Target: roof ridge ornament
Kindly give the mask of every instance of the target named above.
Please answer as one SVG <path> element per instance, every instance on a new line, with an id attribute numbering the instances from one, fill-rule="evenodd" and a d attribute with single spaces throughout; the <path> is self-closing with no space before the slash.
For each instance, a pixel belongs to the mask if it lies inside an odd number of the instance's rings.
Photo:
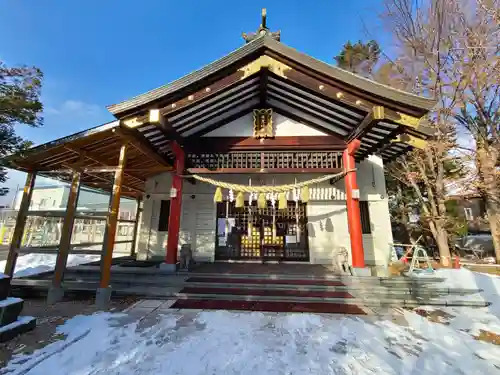
<path id="1" fill-rule="evenodd" d="M 270 31 L 267 27 L 267 13 L 266 8 L 263 8 L 261 13 L 262 21 L 259 28 L 258 28 L 257 32 L 253 33 L 253 32 L 248 34 L 246 33 L 242 33 L 242 36 L 246 43 L 248 43 L 260 37 L 267 35 L 276 40 L 276 41 L 280 41 L 280 34 L 281 34 L 280 30 L 279 30 L 275 32 Z"/>

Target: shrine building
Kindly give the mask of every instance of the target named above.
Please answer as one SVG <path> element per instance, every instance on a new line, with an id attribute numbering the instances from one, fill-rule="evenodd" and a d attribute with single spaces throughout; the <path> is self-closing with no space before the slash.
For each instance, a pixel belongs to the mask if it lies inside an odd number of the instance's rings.
<path id="1" fill-rule="evenodd" d="M 162 269 L 175 271 L 181 248 L 190 246 L 195 262 L 296 262 L 316 264 L 334 264 L 339 254 L 346 254 L 352 267 L 360 270 L 372 266 L 386 267 L 390 259 L 392 238 L 384 166 L 414 148 L 424 148 L 428 133 L 421 120 L 435 105 L 435 101 L 380 84 L 304 54 L 281 42 L 279 33 L 268 30 L 264 12 L 262 23 L 256 33 L 244 36 L 244 44 L 226 56 L 161 87 L 108 107 L 116 121 L 53 141 L 8 158 L 11 167 L 29 173 L 19 214 L 6 272 L 12 275 L 35 176 L 40 175 L 69 182 L 72 186 L 64 221 L 63 236 L 59 247 L 55 286 L 60 285 L 70 244 L 79 186 L 85 186 L 111 192 L 102 256 L 100 288 L 107 288 L 121 196 L 137 199 L 140 208 L 134 240 L 134 252 L 138 259 L 163 259 Z"/>

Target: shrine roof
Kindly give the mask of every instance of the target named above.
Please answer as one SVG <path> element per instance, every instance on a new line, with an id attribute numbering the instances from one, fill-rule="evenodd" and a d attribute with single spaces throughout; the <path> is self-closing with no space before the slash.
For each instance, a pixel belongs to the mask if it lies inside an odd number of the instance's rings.
<path id="1" fill-rule="evenodd" d="M 117 117 L 121 117 L 145 106 L 151 105 L 160 100 L 173 95 L 178 92 L 187 89 L 199 82 L 221 74 L 236 66 L 247 63 L 256 57 L 268 54 L 275 54 L 281 58 L 292 61 L 313 72 L 357 91 L 405 106 L 413 115 L 422 116 L 435 106 L 436 100 L 420 96 L 387 86 L 347 71 L 309 56 L 276 40 L 268 34 L 264 34 L 223 57 L 209 64 L 170 83 L 119 103 L 108 106 L 108 110 Z"/>

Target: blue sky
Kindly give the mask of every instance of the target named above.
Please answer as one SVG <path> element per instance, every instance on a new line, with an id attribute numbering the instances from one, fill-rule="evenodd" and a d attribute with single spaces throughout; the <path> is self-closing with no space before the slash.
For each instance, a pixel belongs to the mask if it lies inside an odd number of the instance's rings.
<path id="1" fill-rule="evenodd" d="M 367 23 L 370 31 L 376 32 L 376 16 L 381 0 L 318 0 L 309 2 L 298 0 L 250 1 L 194 0 L 176 1 L 88 0 L 84 2 L 70 1 L 31 1 L 5 0 L 0 3 L 2 41 L 0 45 L 0 59 L 10 65 L 25 64 L 38 66 L 45 74 L 42 96 L 44 106 L 45 125 L 38 129 L 20 127 L 17 133 L 39 144 L 112 120 L 112 116 L 106 111 L 105 106 L 139 94 L 169 82 L 219 58 L 242 45 L 241 33 L 254 31 L 259 27 L 261 8 L 267 7 L 268 27 L 273 30 L 281 29 L 282 42 L 326 62 L 333 62 L 333 57 L 347 40 L 369 39 L 362 24 Z M 17 184 L 24 184 L 24 175 L 13 172 L 7 186 L 15 189 Z M 2 204 L 12 198 L 0 198 Z M 383 35 L 376 36 L 383 43 Z"/>

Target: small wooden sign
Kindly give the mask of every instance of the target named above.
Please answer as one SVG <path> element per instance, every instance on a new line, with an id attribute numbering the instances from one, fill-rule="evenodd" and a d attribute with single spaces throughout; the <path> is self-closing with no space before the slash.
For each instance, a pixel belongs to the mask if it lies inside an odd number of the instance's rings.
<path id="1" fill-rule="evenodd" d="M 272 109 L 255 109 L 253 113 L 253 121 L 254 137 L 258 139 L 259 138 L 271 138 L 274 136 L 273 132 L 272 113 Z"/>

